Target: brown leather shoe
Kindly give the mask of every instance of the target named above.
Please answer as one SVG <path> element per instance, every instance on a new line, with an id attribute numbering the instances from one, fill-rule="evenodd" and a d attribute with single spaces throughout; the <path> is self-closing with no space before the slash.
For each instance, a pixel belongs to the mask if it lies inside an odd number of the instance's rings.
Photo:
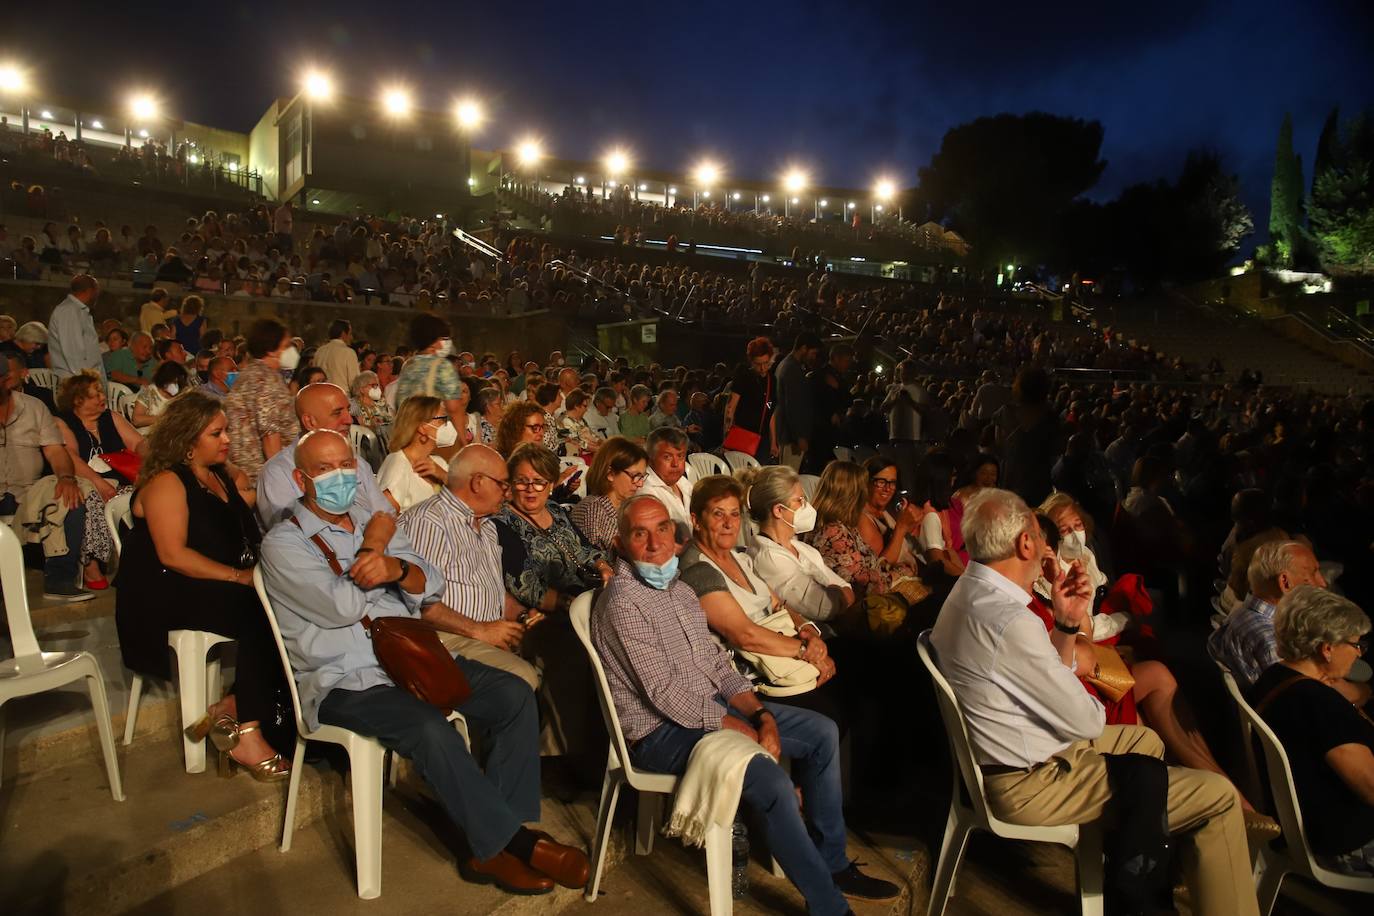
<path id="1" fill-rule="evenodd" d="M 589 862 L 585 853 L 578 848 L 559 843 L 544 831 L 533 831 L 541 838 L 536 841 L 530 863 L 532 867 L 553 879 L 565 888 L 580 889 L 585 887 L 589 879 Z"/>
<path id="2" fill-rule="evenodd" d="M 472 858 L 466 864 L 463 875 L 466 879 L 475 883 L 494 884 L 509 893 L 521 895 L 542 895 L 552 891 L 555 883 L 549 877 L 533 869 L 504 850 L 491 859 L 483 861 Z"/>

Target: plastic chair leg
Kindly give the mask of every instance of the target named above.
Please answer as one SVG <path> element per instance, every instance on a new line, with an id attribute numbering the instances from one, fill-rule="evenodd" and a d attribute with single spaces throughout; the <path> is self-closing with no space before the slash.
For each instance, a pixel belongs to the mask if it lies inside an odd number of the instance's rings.
<path id="1" fill-rule="evenodd" d="M 221 678 L 221 665 L 220 660 L 217 656 L 213 658 L 207 658 L 206 665 L 206 691 L 207 705 L 217 702 L 223 697 L 223 684 Z M 205 649 L 206 655 L 211 650 L 208 645 Z"/>
<path id="2" fill-rule="evenodd" d="M 295 817 L 306 743 L 305 739 L 298 736 L 292 762 L 292 769 L 289 782 L 280 852 L 286 852 L 290 850 L 294 831 Z"/>
<path id="3" fill-rule="evenodd" d="M 95 669 L 94 673 L 86 677 L 87 687 L 89 691 L 112 795 L 115 801 L 125 801 L 115 746 L 115 739 L 106 690 L 100 670 L 92 658 L 91 663 Z"/>
<path id="4" fill-rule="evenodd" d="M 705 849 L 707 861 L 708 890 L 711 916 L 727 916 L 733 911 L 732 882 L 732 833 L 730 827 L 714 824 L 708 828 L 705 840 Z"/>
<path id="5" fill-rule="evenodd" d="M 122 744 L 129 747 L 135 734 L 138 710 L 144 683 L 143 675 L 135 674 L 131 682 L 126 712 L 126 718 Z"/>
<path id="6" fill-rule="evenodd" d="M 612 826 L 622 782 L 614 772 L 608 768 L 603 781 L 603 786 L 598 811 L 592 854 L 592 872 L 583 897 L 589 902 L 594 902 L 597 897 L 612 830 Z"/>
<path id="7" fill-rule="evenodd" d="M 658 826 L 661 820 L 663 796 L 657 793 L 639 792 L 636 822 L 635 855 L 649 855 L 652 851 Z"/>
<path id="8" fill-rule="evenodd" d="M 374 899 L 381 894 L 382 802 L 382 769 L 383 753 L 380 747 L 374 745 L 354 746 L 349 747 L 356 861 L 359 898 Z"/>
<path id="9" fill-rule="evenodd" d="M 1080 826 L 1078 842 L 1075 849 L 1082 916 L 1102 916 L 1104 909 L 1104 872 L 1102 842 L 1102 835 L 1098 829 Z"/>
<path id="10" fill-rule="evenodd" d="M 1275 856 L 1266 861 L 1266 866 L 1261 876 L 1257 894 L 1260 916 L 1269 916 L 1272 912 L 1280 893 L 1282 883 L 1288 871 L 1281 862 Z"/>
<path id="11" fill-rule="evenodd" d="M 178 689 L 181 715 L 181 726 L 183 730 L 204 715 L 207 708 L 205 664 L 203 655 L 197 658 L 192 646 L 182 644 L 177 654 Z M 206 746 L 204 741 L 194 741 L 188 738 L 183 731 L 182 736 L 186 773 L 201 773 L 206 769 Z"/>
<path id="12" fill-rule="evenodd" d="M 951 806 L 936 868 L 928 910 L 928 916 L 940 916 L 944 913 L 953 890 L 955 877 L 962 860 L 969 836 L 975 827 L 972 821 L 963 818 L 956 804 Z"/>
<path id="13" fill-rule="evenodd" d="M 3 704 L 3 700 L 0 700 L 0 784 L 3 784 L 3 769 L 6 725 L 5 720 L 5 708 Z"/>

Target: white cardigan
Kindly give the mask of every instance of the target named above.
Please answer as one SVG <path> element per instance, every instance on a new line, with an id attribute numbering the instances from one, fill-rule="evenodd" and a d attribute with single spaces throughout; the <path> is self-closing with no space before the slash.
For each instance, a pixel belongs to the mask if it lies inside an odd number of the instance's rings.
<path id="1" fill-rule="evenodd" d="M 749 551 L 756 572 L 784 601 L 788 607 L 809 620 L 828 621 L 838 616 L 846 607 L 841 590 L 850 586 L 847 582 L 827 566 L 817 550 L 795 538 L 790 545 L 797 551 L 796 557 L 786 548 L 760 532 Z"/>

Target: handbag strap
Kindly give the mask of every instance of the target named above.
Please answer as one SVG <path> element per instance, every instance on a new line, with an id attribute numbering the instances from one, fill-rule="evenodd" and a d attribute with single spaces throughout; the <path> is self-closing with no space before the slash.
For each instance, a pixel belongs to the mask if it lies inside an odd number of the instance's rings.
<path id="1" fill-rule="evenodd" d="M 344 572 L 336 554 L 318 532 L 316 534 L 308 536 L 310 541 L 321 551 L 334 574 L 340 577 L 344 576 Z M 369 638 L 371 638 L 373 625 L 369 615 L 364 615 L 360 620 Z M 303 531 L 298 519 L 293 514 L 290 521 Z"/>

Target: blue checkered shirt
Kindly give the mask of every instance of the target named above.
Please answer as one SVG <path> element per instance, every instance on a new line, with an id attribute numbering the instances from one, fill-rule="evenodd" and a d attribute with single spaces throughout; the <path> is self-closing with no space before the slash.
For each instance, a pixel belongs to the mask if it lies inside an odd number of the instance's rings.
<path id="1" fill-rule="evenodd" d="M 1246 601 L 1229 619 L 1226 624 L 1209 636 L 1209 652 L 1228 667 L 1242 688 L 1251 686 L 1267 668 L 1278 661 L 1273 617 L 1277 606 L 1251 594 Z"/>

